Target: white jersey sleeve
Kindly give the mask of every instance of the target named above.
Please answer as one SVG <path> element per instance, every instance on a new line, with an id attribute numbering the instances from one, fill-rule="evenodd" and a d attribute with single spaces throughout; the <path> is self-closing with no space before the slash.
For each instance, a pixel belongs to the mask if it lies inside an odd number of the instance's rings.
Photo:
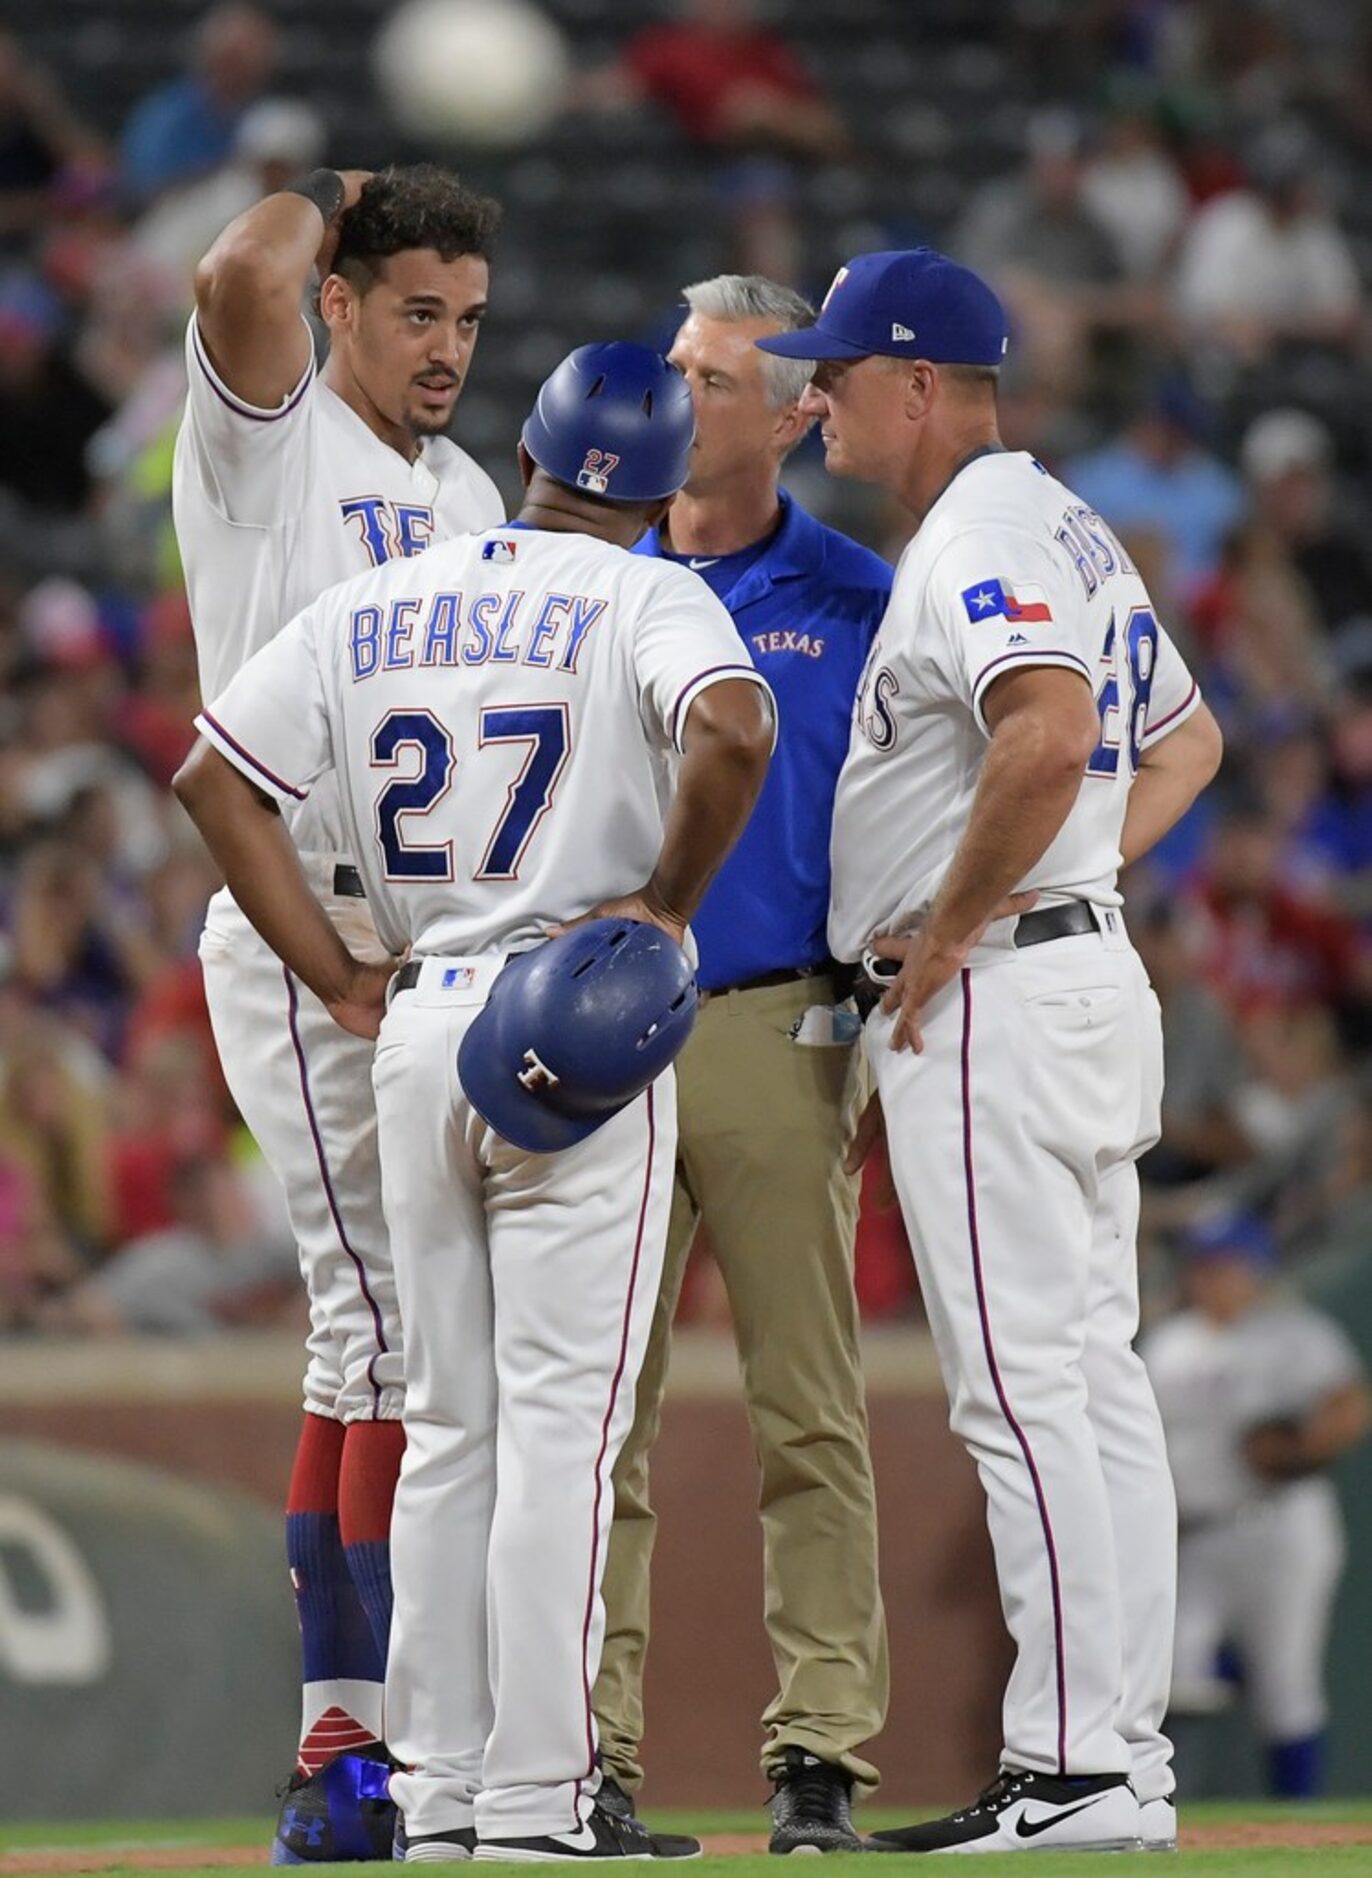
<path id="1" fill-rule="evenodd" d="M 320 608 L 317 603 L 298 615 L 242 667 L 221 696 L 208 705 L 196 719 L 196 728 L 222 755 L 258 787 L 281 803 L 304 801 L 313 783 L 334 765 L 332 732 L 315 636 Z"/>
<path id="2" fill-rule="evenodd" d="M 929 613 L 942 639 L 942 646 L 930 648 L 953 695 L 969 705 L 980 728 L 989 735 L 983 709 L 986 693 L 997 678 L 1015 667 L 1054 666 L 1075 671 L 1093 686 L 1099 646 L 1086 643 L 1082 638 L 1083 610 L 1065 589 L 1062 564 L 1033 533 L 1000 527 L 962 531 L 946 545 L 929 571 Z"/>
<path id="3" fill-rule="evenodd" d="M 767 691 L 766 682 L 753 665 L 729 613 L 699 577 L 660 561 L 645 562 L 656 574 L 649 599 L 637 621 L 633 644 L 633 655 L 643 723 L 656 738 L 680 750 L 682 733 L 691 702 L 712 684 L 731 677 L 754 682 Z"/>
<path id="4" fill-rule="evenodd" d="M 186 336 L 187 396 L 183 434 L 189 458 L 207 501 L 228 523 L 259 528 L 275 528 L 298 514 L 310 496 L 309 453 L 315 401 L 308 395 L 317 370 L 312 352 L 300 380 L 275 409 L 256 408 L 236 395 L 215 371 L 199 330 L 197 315 L 191 314 Z"/>
<path id="5" fill-rule="evenodd" d="M 1145 749 L 1179 727 L 1194 712 L 1201 702 L 1200 688 L 1170 636 L 1159 622 L 1156 633 L 1156 646 L 1149 698 L 1140 745 Z"/>

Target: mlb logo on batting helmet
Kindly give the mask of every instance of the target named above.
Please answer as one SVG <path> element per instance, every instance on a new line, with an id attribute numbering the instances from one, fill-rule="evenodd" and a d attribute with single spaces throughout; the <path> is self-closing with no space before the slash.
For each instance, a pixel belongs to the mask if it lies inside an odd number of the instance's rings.
<path id="1" fill-rule="evenodd" d="M 576 477 L 576 486 L 596 495 L 608 494 L 610 479 L 620 460 L 620 456 L 591 447 L 587 452 L 581 468 Z"/>

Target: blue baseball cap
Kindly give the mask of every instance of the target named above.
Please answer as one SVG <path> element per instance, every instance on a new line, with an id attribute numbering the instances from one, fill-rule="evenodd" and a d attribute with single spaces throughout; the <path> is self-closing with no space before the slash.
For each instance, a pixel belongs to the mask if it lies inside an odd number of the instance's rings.
<path id="1" fill-rule="evenodd" d="M 874 355 L 927 360 L 937 363 L 992 366 L 1001 364 L 1008 344 L 1008 324 L 1003 306 L 989 285 L 977 274 L 932 248 L 860 254 L 838 270 L 814 325 L 756 340 L 761 349 L 781 356 L 813 360 L 856 359 Z"/>
<path id="2" fill-rule="evenodd" d="M 1190 1261 L 1226 1256 L 1244 1259 L 1256 1266 L 1269 1267 L 1277 1264 L 1277 1246 L 1271 1229 L 1263 1216 L 1251 1211 L 1233 1211 L 1207 1217 L 1191 1225 L 1182 1236 L 1182 1248 Z"/>

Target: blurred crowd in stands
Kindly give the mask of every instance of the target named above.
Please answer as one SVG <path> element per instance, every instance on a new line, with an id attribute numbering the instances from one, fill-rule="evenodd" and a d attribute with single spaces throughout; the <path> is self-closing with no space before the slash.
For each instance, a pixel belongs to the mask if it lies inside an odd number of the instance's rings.
<path id="1" fill-rule="evenodd" d="M 1096 0 L 1089 6 L 1005 4 L 997 15 L 1031 98 L 1001 174 L 976 176 L 947 225 L 872 216 L 867 247 L 933 240 L 987 273 L 1011 306 L 1016 335 L 1002 390 L 1006 442 L 1042 456 L 1122 535 L 1223 724 L 1229 749 L 1221 782 L 1127 886 L 1131 921 L 1164 1007 L 1169 1058 L 1165 1140 L 1146 1163 L 1149 1239 L 1223 1204 L 1262 1209 L 1292 1263 L 1364 1252 L 1372 1210 L 1372 568 L 1368 281 L 1372 278 L 1372 175 L 1372 32 L 1363 9 L 1326 0 Z M 120 125 L 69 104 L 60 70 L 38 66 L 20 37 L 0 44 L 0 1331 L 181 1331 L 298 1317 L 292 1252 L 275 1192 L 238 1125 L 214 1065 L 195 946 L 214 872 L 166 787 L 191 738 L 197 674 L 167 495 L 193 262 L 240 208 L 321 160 L 350 161 L 311 99 L 282 95 L 272 18 L 242 3 L 205 13 L 179 76 L 173 39 L 162 50 L 167 76 Z M 803 193 L 820 171 L 858 205 L 876 159 L 852 100 L 826 98 L 823 62 L 808 55 L 802 7 L 753 21 L 740 0 L 686 0 L 578 84 L 575 111 L 660 114 L 718 158 L 718 265 L 760 266 L 821 294 L 840 253 L 810 251 Z M 870 1318 L 908 1314 L 913 1282 L 895 1222 L 868 1214 L 858 1282 Z M 866 492 L 827 483 L 813 447 L 793 467 L 806 501 L 894 556 L 901 524 Z M 910 174 L 957 161 L 913 109 L 903 128 Z M 578 280 L 558 279 L 568 344 L 607 334 L 577 323 Z M 920 8 L 892 3 L 892 27 L 919 53 Z"/>

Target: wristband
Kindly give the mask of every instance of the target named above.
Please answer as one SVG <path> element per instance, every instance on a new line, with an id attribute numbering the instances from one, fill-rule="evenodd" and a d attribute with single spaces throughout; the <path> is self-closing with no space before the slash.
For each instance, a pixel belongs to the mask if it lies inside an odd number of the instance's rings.
<path id="1" fill-rule="evenodd" d="M 333 226 L 342 211 L 345 198 L 345 182 L 336 170 L 321 167 L 299 180 L 286 186 L 284 193 L 294 193 L 312 202 L 319 211 L 326 225 Z"/>

